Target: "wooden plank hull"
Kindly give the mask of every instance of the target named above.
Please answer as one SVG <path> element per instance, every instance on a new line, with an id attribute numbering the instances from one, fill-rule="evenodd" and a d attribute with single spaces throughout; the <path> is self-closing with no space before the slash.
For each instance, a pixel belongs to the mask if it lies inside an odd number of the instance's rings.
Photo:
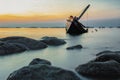
<path id="1" fill-rule="evenodd" d="M 77 35 L 82 34 L 88 32 L 88 29 L 85 29 L 85 26 L 76 20 L 75 21 L 69 22 L 67 20 L 66 31 L 66 32 L 72 35 Z"/>

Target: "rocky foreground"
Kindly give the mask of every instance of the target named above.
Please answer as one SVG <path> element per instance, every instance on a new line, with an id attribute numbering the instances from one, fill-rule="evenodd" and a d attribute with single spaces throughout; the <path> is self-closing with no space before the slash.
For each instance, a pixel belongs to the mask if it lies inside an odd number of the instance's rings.
<path id="1" fill-rule="evenodd" d="M 78 73 L 86 76 L 99 77 L 120 77 L 120 51 L 114 51 L 116 52 L 110 51 L 105 51 L 101 52 L 96 55 L 97 57 L 93 60 L 88 62 L 88 63 L 81 65 L 80 65 L 75 69 Z"/>
<path id="2" fill-rule="evenodd" d="M 37 58 L 30 62 L 29 65 L 22 68 L 11 73 L 7 79 L 8 80 L 81 80 L 74 72 L 60 68 L 53 66 L 52 66 L 50 61 L 45 60 Z M 92 60 L 87 63 L 80 65 L 74 69 L 80 75 L 92 77 L 108 77 L 110 78 L 115 77 L 120 78 L 120 51 L 104 51 L 97 54 L 96 53 L 96 58 Z M 67 43 L 62 39 L 59 39 L 55 37 L 44 37 L 40 40 L 37 40 L 25 37 L 7 37 L 5 38 L 1 38 L 0 41 L 0 56 L 3 55 L 8 55 L 16 53 L 18 53 L 30 50 L 38 50 L 47 48 L 49 46 L 59 46 Z M 68 50 L 75 50 L 81 49 L 84 47 L 81 45 L 77 45 L 69 47 L 65 48 Z"/>
<path id="3" fill-rule="evenodd" d="M 37 40 L 25 37 L 13 36 L 15 37 L 8 37 L 0 39 L 0 55 L 5 55 L 17 53 L 23 52 L 27 50 L 38 50 L 47 48 L 49 45 L 53 46 L 57 46 L 62 45 L 66 43 L 64 40 L 56 38 L 57 37 L 43 37 L 42 40 Z"/>
<path id="4" fill-rule="evenodd" d="M 74 72 L 60 68 L 53 66 L 52 66 L 50 61 L 37 58 L 35 59 L 33 59 L 33 61 L 29 63 L 29 65 L 13 72 L 14 73 L 11 73 L 7 79 L 8 80 L 83 80 L 79 78 Z M 82 76 L 90 77 L 94 80 L 97 80 L 93 78 L 95 78 L 97 77 L 98 79 L 100 78 L 110 78 L 106 80 L 108 80 L 111 78 L 114 80 L 119 79 L 120 79 L 120 51 L 114 51 L 116 52 L 110 51 L 104 51 L 102 52 L 101 52 L 96 55 L 97 57 L 93 60 L 88 62 L 88 63 L 81 65 L 79 65 L 79 66 L 75 68 L 76 72 L 78 72 L 79 75 L 84 75 Z M 105 80 L 107 79 L 103 79 Z"/>
<path id="5" fill-rule="evenodd" d="M 49 61 L 37 58 L 35 59 L 31 62 L 30 63 L 29 65 L 18 70 L 13 72 L 14 73 L 11 73 L 9 77 L 8 76 L 7 80 L 79 80 L 81 79 L 77 76 L 76 75 L 74 72 L 60 68 L 52 66 L 50 62 Z"/>

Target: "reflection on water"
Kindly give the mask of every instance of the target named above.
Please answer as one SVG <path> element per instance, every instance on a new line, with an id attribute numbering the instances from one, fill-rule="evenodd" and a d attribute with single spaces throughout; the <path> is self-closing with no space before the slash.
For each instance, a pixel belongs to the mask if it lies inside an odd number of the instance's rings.
<path id="1" fill-rule="evenodd" d="M 97 33 L 94 29 L 90 29 L 89 33 L 84 34 L 79 36 L 71 36 L 65 33 L 65 29 L 63 28 L 18 28 L 20 29 L 14 28 L 1 28 L 0 31 L 0 36 L 1 38 L 9 36 L 23 36 L 32 38 L 37 39 L 39 39 L 44 36 L 52 36 L 61 38 L 66 40 L 67 44 L 58 47 L 54 47 L 50 46 L 47 48 L 42 50 L 32 51 L 27 51 L 23 53 L 6 56 L 3 57 L 2 55 L 0 58 L 0 80 L 6 80 L 6 79 L 10 73 L 24 66 L 28 65 L 31 60 L 35 58 L 39 58 L 46 59 L 52 62 L 53 65 L 59 67 L 70 70 L 74 70 L 78 65 L 83 64 L 95 58 L 95 54 L 101 51 L 106 50 L 120 50 L 120 44 L 119 46 L 120 41 L 120 37 L 119 35 L 120 29 L 115 28 L 113 29 L 99 29 Z M 66 47 L 72 46 L 77 44 L 79 44 L 83 45 L 83 49 L 79 50 L 69 50 L 71 51 L 66 50 Z M 86 78 L 82 76 L 79 76 L 84 80 L 94 80 L 90 78 Z M 106 80 L 104 79 L 93 79 L 96 80 Z M 110 80 L 109 78 L 108 80 Z"/>
<path id="2" fill-rule="evenodd" d="M 33 38 L 38 39 L 43 36 L 50 36 L 61 37 L 65 36 L 65 32 L 64 34 L 65 30 L 66 29 L 60 28 L 0 28 L 0 37 L 13 36 L 22 36 L 29 37 Z"/>

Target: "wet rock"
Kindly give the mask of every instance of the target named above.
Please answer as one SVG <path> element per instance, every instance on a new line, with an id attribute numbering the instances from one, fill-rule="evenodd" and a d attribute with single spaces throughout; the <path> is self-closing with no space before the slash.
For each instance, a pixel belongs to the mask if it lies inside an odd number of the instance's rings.
<path id="1" fill-rule="evenodd" d="M 111 60 L 114 60 L 120 63 L 120 54 L 118 53 L 113 52 L 112 54 L 112 52 L 108 53 L 104 52 L 106 53 L 99 54 L 95 60 L 92 61 L 99 62 L 103 62 Z"/>
<path id="2" fill-rule="evenodd" d="M 81 79 L 77 76 L 76 75 L 76 74 L 71 71 L 66 70 L 61 68 L 59 68 L 46 64 L 42 64 L 44 63 L 40 64 L 30 65 L 22 68 L 18 70 L 13 72 L 14 73 L 11 73 L 7 79 L 8 80 L 79 80 Z"/>
<path id="3" fill-rule="evenodd" d="M 59 39 L 55 37 L 43 37 L 42 39 L 44 40 L 40 40 L 43 42 L 47 44 L 47 45 L 56 46 L 62 45 L 67 43 L 62 39 Z"/>
<path id="4" fill-rule="evenodd" d="M 23 52 L 27 50 L 26 47 L 24 47 L 16 43 L 10 43 L 0 42 L 0 55 L 7 55 L 17 53 Z"/>
<path id="5" fill-rule="evenodd" d="M 95 29 L 96 32 L 99 30 Z"/>
<path id="6" fill-rule="evenodd" d="M 118 61 L 112 60 L 108 60 L 110 61 L 100 62 L 89 62 L 89 63 L 78 66 L 75 70 L 80 74 L 88 76 L 99 77 L 119 77 L 120 75 L 120 63 L 116 62 Z"/>
<path id="7" fill-rule="evenodd" d="M 31 61 L 29 65 L 42 64 L 52 65 L 50 64 L 52 63 L 48 61 L 43 59 L 35 58 L 37 59 L 33 59 L 32 63 Z"/>
<path id="8" fill-rule="evenodd" d="M 77 45 L 75 46 L 74 46 L 66 48 L 68 50 L 79 49 L 83 48 L 82 45 Z"/>
<path id="9" fill-rule="evenodd" d="M 18 43 L 24 46 L 25 46 L 30 50 L 34 50 L 43 49 L 47 47 L 48 46 L 44 43 L 30 38 L 22 37 L 8 37 L 6 38 L 0 39 L 2 41 L 9 43 Z"/>
<path id="10" fill-rule="evenodd" d="M 109 51 L 103 51 L 97 54 L 96 55 L 96 56 L 108 54 L 117 54 L 115 53 L 119 54 L 118 53 L 120 54 L 120 51 L 111 51 L 107 50 Z"/>
<path id="11" fill-rule="evenodd" d="M 103 76 L 110 77 L 119 77 L 120 75 L 120 51 L 105 51 L 98 53 L 96 58 L 93 60 L 85 64 L 81 65 L 79 65 L 76 69 L 76 71 L 80 74 L 86 75 L 89 76 L 95 76 L 93 77 L 98 76 L 96 77 L 100 76 L 98 77 L 105 77 Z"/>

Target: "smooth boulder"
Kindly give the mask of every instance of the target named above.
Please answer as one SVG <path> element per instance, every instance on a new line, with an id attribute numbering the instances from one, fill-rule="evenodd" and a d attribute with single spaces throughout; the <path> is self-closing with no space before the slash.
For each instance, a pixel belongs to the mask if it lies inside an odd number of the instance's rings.
<path id="1" fill-rule="evenodd" d="M 119 77 L 120 75 L 120 51 L 105 51 L 101 52 L 96 55 L 96 58 L 92 60 L 85 64 L 81 65 L 78 66 L 75 70 L 80 74 L 86 75 L 89 76 L 95 76 L 93 77 L 98 76 L 96 77 L 100 76 L 98 77 L 105 77 L 103 76 L 108 77 Z"/>
<path id="2" fill-rule="evenodd" d="M 37 50 L 46 48 L 48 46 L 44 43 L 30 38 L 24 37 L 14 36 L 12 37 L 8 37 L 0 39 L 0 41 L 6 42 L 9 43 L 15 43 L 20 44 L 25 47 L 26 47 L 30 50 Z"/>
<path id="3" fill-rule="evenodd" d="M 76 46 L 67 47 L 66 49 L 68 50 L 79 49 L 83 48 L 82 45 L 74 45 Z"/>
<path id="4" fill-rule="evenodd" d="M 103 51 L 97 54 L 96 55 L 96 56 L 108 54 L 120 54 L 120 51 L 111 51 L 107 50 L 109 51 Z"/>
<path id="5" fill-rule="evenodd" d="M 12 43 L 0 42 L 0 55 L 7 55 L 17 53 L 23 52 L 27 50 L 27 48 L 22 46 L 21 45 L 16 43 Z"/>
<path id="6" fill-rule="evenodd" d="M 36 58 L 32 60 L 29 65 L 42 64 L 52 65 L 51 64 L 51 62 L 47 60 Z"/>
<path id="7" fill-rule="evenodd" d="M 55 37 L 43 37 L 41 41 L 47 44 L 48 45 L 55 46 L 57 46 L 62 45 L 67 43 L 62 39 L 59 39 Z"/>
<path id="8" fill-rule="evenodd" d="M 42 62 L 35 64 L 34 64 L 27 66 L 15 71 L 9 75 L 10 76 L 6 79 L 9 80 L 80 80 L 80 79 L 76 74 L 71 71 L 70 71 L 60 68 L 55 67 L 48 64 L 42 64 L 44 63 L 40 64 Z"/>
<path id="9" fill-rule="evenodd" d="M 114 60 L 120 63 L 120 54 L 118 53 L 105 53 L 101 54 L 96 57 L 97 58 L 92 61 L 99 62 L 103 62 L 111 60 Z"/>
<path id="10" fill-rule="evenodd" d="M 116 62 L 118 61 L 112 60 L 108 60 L 110 61 L 100 62 L 89 62 L 85 64 L 78 66 L 75 70 L 80 74 L 88 76 L 99 77 L 119 77 L 120 75 L 120 63 Z"/>

